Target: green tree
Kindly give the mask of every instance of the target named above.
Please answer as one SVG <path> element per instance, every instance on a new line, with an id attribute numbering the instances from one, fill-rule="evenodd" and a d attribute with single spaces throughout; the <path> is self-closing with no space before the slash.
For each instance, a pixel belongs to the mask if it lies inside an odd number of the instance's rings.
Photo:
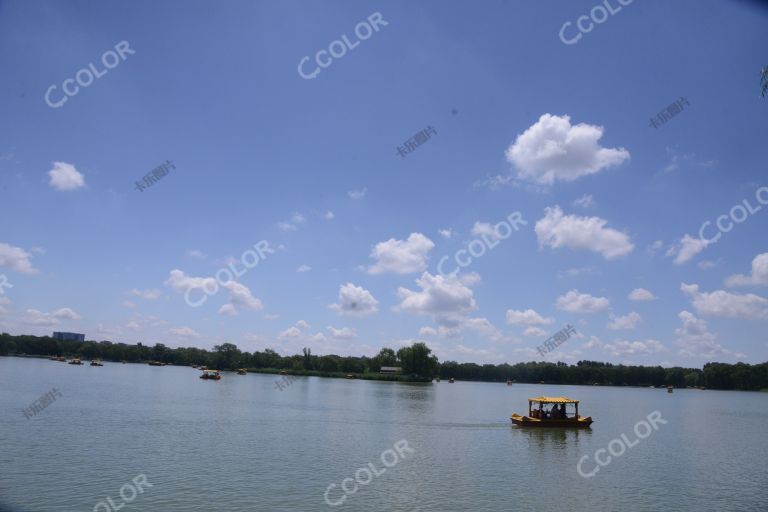
<path id="1" fill-rule="evenodd" d="M 303 368 L 306 370 L 312 370 L 312 360 L 311 349 L 305 347 L 302 349 L 303 355 Z"/>
<path id="2" fill-rule="evenodd" d="M 370 371 L 375 373 L 379 372 L 382 366 L 397 366 L 398 360 L 396 353 L 392 348 L 381 348 L 380 353 L 370 359 L 369 366 Z"/>
<path id="3" fill-rule="evenodd" d="M 408 347 L 404 347 L 397 351 L 397 356 L 403 369 L 403 373 L 423 377 L 431 378 L 437 374 L 438 362 L 437 357 L 431 354 L 431 350 L 422 342 L 417 342 Z"/>
<path id="4" fill-rule="evenodd" d="M 216 355 L 216 361 L 218 366 L 223 369 L 234 369 L 234 363 L 239 361 L 241 353 L 237 346 L 231 343 L 224 343 L 221 345 L 217 345 L 213 348 Z"/>

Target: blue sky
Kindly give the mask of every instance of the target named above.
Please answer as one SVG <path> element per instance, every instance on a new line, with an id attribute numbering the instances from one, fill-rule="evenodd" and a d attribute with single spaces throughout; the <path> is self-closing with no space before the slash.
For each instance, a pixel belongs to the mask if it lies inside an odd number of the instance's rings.
<path id="1" fill-rule="evenodd" d="M 413 2 L 28 2 L 0 1 L 0 199 L 0 273 L 13 287 L 1 287 L 0 330 L 43 335 L 55 330 L 85 332 L 88 339 L 209 347 L 227 340 L 248 351 L 267 348 L 294 354 L 306 345 L 316 353 L 366 354 L 424 339 L 442 360 L 488 362 L 585 359 L 629 363 L 699 366 L 709 360 L 763 362 L 768 352 L 768 204 L 765 149 L 768 100 L 759 97 L 759 70 L 768 63 L 768 10 L 748 1 L 599 2 L 593 1 L 451 3 Z M 194 308 L 185 303 L 230 262 L 242 269 L 241 256 L 263 240 L 270 245 L 265 259 Z M 456 274 L 440 274 L 437 263 L 485 236 L 485 250 Z M 535 347 L 570 323 L 579 333 L 553 352 L 541 357 Z M 67 97 L 62 91 L 65 82 L 93 62 L 99 76 Z M 603 16 L 601 5 L 614 11 L 572 45 L 560 38 L 576 38 L 580 15 Z M 502 240 L 493 227 L 516 211 L 527 223 Z M 168 159 L 176 168 L 141 192 L 135 184 Z M 339 57 L 320 69 L 315 55 L 345 36 L 354 49 L 331 48 Z M 683 97 L 682 111 L 654 129 L 650 119 Z M 431 126 L 430 138 L 401 157 L 397 148 Z M 753 211 L 739 224 L 728 220 L 729 211 L 747 199 Z M 711 244 L 698 238 L 703 222 L 708 240 L 720 232 L 715 220 L 735 226 Z M 320 71 L 311 79 L 301 78 L 298 65 L 306 55 L 305 73 Z"/>

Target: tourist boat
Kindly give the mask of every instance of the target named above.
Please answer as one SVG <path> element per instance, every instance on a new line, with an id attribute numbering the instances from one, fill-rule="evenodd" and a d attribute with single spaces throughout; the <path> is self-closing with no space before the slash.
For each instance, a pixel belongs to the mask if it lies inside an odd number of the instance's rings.
<path id="1" fill-rule="evenodd" d="M 83 364 L 79 358 L 75 358 L 68 362 L 70 363 L 67 364 L 74 365 L 81 365 Z"/>
<path id="2" fill-rule="evenodd" d="M 66 362 L 66 358 L 62 356 L 58 356 L 60 357 L 55 358 L 56 361 L 61 362 Z"/>
<path id="3" fill-rule="evenodd" d="M 247 372 L 245 368 L 241 368 L 237 370 L 237 374 L 240 375 L 246 375 Z"/>
<path id="4" fill-rule="evenodd" d="M 287 371 L 285 370 L 280 370 L 279 374 L 282 375 L 287 375 Z"/>
<path id="5" fill-rule="evenodd" d="M 529 414 L 526 416 L 522 416 L 516 413 L 512 413 L 511 420 L 515 425 L 526 427 L 558 427 L 589 428 L 593 421 L 591 417 L 581 417 L 578 412 L 578 407 L 579 401 L 564 397 L 542 397 L 529 398 Z M 566 405 L 575 405 L 574 413 L 569 416 L 566 410 Z M 547 412 L 544 408 L 545 405 L 552 405 L 552 410 Z"/>
<path id="6" fill-rule="evenodd" d="M 352 374 L 347 374 L 346 377 L 348 379 L 353 379 L 354 377 L 354 375 Z"/>
<path id="7" fill-rule="evenodd" d="M 90 366 L 103 366 L 103 362 L 102 364 L 100 360 L 95 359 L 90 362 Z"/>
<path id="8" fill-rule="evenodd" d="M 150 361 L 147 363 L 151 366 L 165 366 L 166 364 L 167 363 L 156 361 Z"/>
<path id="9" fill-rule="evenodd" d="M 435 382 L 439 382 L 438 383 L 441 381 L 440 377 L 436 377 Z"/>
<path id="10" fill-rule="evenodd" d="M 454 383 L 455 381 L 455 380 L 452 376 L 449 380 L 449 383 Z"/>
<path id="11" fill-rule="evenodd" d="M 673 393 L 673 388 L 672 386 L 668 386 L 667 388 L 667 392 L 669 393 Z"/>
<path id="12" fill-rule="evenodd" d="M 507 380 L 506 383 L 507 386 L 512 386 L 512 382 L 511 380 Z"/>
<path id="13" fill-rule="evenodd" d="M 202 379 L 215 380 L 219 380 L 221 379 L 221 375 L 219 370 L 204 370 L 202 375 L 199 377 Z"/>

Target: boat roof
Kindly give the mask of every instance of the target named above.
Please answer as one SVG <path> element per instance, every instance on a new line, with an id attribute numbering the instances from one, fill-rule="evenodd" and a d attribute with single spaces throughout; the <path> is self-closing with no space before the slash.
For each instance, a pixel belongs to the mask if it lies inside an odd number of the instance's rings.
<path id="1" fill-rule="evenodd" d="M 579 403 L 579 400 L 576 400 L 565 397 L 549 397 L 541 396 L 534 398 L 529 398 L 529 402 L 552 403 Z"/>

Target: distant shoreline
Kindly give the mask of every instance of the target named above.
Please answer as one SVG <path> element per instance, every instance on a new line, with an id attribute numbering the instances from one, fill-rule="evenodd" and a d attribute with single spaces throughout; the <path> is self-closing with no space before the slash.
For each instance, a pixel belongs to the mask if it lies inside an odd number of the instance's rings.
<path id="1" fill-rule="evenodd" d="M 268 375 L 284 376 L 288 375 L 293 376 L 306 377 L 335 378 L 349 380 L 364 380 L 390 382 L 413 383 L 425 384 L 435 382 L 436 378 L 426 378 L 415 376 L 385 374 L 363 373 L 323 372 L 312 370 L 295 370 L 271 368 L 245 368 L 248 373 L 256 373 Z M 606 387 L 642 389 L 648 388 L 665 389 L 665 385 L 654 386 L 636 385 L 567 383 L 563 382 L 542 382 L 524 381 L 522 382 L 515 382 L 511 385 L 520 384 L 558 386 Z M 677 389 L 728 391 L 742 391 L 764 393 L 768 392 L 768 388 L 751 390 L 710 388 L 689 386 L 672 387 Z M 505 380 L 459 379 L 455 379 L 455 383 L 466 382 L 473 382 L 505 384 Z M 47 359 L 53 356 L 21 354 L 9 354 L 1 357 L 10 357 L 38 359 Z M 101 361 L 113 364 L 135 364 L 148 365 L 150 361 L 116 361 L 102 358 Z M 181 368 L 194 368 L 194 365 L 182 365 L 170 363 L 166 365 Z M 238 370 L 220 370 L 223 372 L 234 373 Z M 444 379 L 447 384 L 449 379 Z"/>
<path id="2" fill-rule="evenodd" d="M 417 342 L 397 350 L 385 347 L 375 356 L 341 356 L 333 354 L 321 355 L 312 354 L 310 348 L 305 347 L 300 354 L 283 356 L 270 349 L 252 352 L 242 351 L 234 344 L 222 343 L 211 350 L 194 347 L 170 348 L 159 342 L 153 345 L 67 340 L 60 340 L 47 336 L 0 334 L 0 356 L 7 355 L 22 357 L 76 357 L 85 360 L 97 359 L 116 362 L 171 364 L 177 366 L 202 366 L 223 370 L 245 368 L 254 373 L 278 374 L 418 383 L 427 383 L 438 377 L 444 380 L 454 379 L 458 381 L 574 385 L 591 385 L 625 387 L 660 387 L 762 391 L 768 390 L 768 362 L 758 364 L 709 362 L 700 368 L 627 365 L 585 360 L 572 364 L 550 361 L 536 361 L 495 364 L 460 363 L 455 361 L 439 361 L 425 343 Z"/>

